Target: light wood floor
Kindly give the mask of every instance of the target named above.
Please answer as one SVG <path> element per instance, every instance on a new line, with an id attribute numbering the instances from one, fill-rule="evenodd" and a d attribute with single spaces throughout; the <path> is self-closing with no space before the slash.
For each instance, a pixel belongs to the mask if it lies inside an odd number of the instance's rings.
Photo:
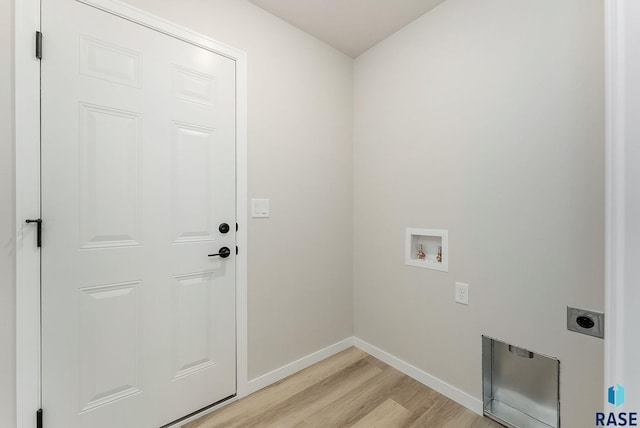
<path id="1" fill-rule="evenodd" d="M 325 428 L 342 427 L 365 428 L 425 427 L 442 428 L 502 428 L 499 424 L 477 415 L 449 399 L 356 348 L 350 348 L 253 394 L 188 424 L 183 428 L 244 427 L 266 427 Z"/>

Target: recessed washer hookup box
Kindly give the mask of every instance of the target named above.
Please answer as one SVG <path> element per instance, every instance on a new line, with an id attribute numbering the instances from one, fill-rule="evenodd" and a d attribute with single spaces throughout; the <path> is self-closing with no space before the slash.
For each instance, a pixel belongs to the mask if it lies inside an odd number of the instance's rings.
<path id="1" fill-rule="evenodd" d="M 521 347 L 508 344 L 486 336 L 482 337 L 483 408 L 486 416 L 510 428 L 560 428 L 560 400 L 559 385 L 560 363 L 558 359 L 542 355 Z"/>

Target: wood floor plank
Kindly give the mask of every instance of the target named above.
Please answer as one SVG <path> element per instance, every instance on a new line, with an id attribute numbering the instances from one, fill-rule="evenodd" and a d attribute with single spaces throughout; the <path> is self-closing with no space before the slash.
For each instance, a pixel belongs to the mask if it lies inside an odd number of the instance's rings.
<path id="1" fill-rule="evenodd" d="M 406 408 L 413 412 L 420 411 L 424 412 L 429 407 L 440 398 L 440 394 L 432 389 L 427 387 L 423 384 L 411 378 L 407 377 L 406 383 L 403 388 L 395 392 L 391 398 Z"/>
<path id="2" fill-rule="evenodd" d="M 455 408 L 452 401 L 445 397 L 443 399 L 437 401 L 424 412 L 415 422 L 408 427 L 411 428 L 417 428 L 431 426 L 438 426 L 437 423 L 441 426 L 443 422 L 456 416 L 460 409 Z"/>
<path id="3" fill-rule="evenodd" d="M 462 408 L 456 416 L 447 421 L 442 424 L 442 428 L 457 428 L 461 427 L 470 428 L 504 428 L 503 426 L 488 418 L 480 417 L 467 409 Z"/>
<path id="4" fill-rule="evenodd" d="M 408 427 L 413 428 L 429 427 L 448 428 L 456 428 L 469 427 L 473 420 L 477 418 L 484 419 L 446 397 L 442 396 L 412 424 Z M 461 421 L 461 414 L 463 414 Z"/>
<path id="5" fill-rule="evenodd" d="M 327 427 L 350 426 L 370 412 L 388 398 L 392 392 L 401 386 L 407 376 L 388 366 L 379 375 L 362 384 L 359 388 L 354 389 L 353 393 L 338 401 L 334 401 L 324 409 L 315 413 L 305 420 L 315 427 Z"/>
<path id="6" fill-rule="evenodd" d="M 397 427 L 402 425 L 413 416 L 411 412 L 393 400 L 387 399 L 381 404 L 358 421 L 350 428 L 382 428 Z"/>
<path id="7" fill-rule="evenodd" d="M 372 356 L 368 355 L 365 358 L 368 362 L 380 368 L 384 368 L 383 369 L 387 367 L 387 364 L 383 362 Z"/>
<path id="8" fill-rule="evenodd" d="M 186 425 L 182 428 L 261 428 L 266 427 L 289 428 L 362 428 L 502 428 L 498 423 L 478 415 L 382 362 L 355 348 L 350 348 L 266 388 Z"/>
<path id="9" fill-rule="evenodd" d="M 410 426 L 416 420 L 433 406 L 434 403 L 441 399 L 442 396 L 434 390 L 411 378 L 407 377 L 407 380 L 403 388 L 399 389 L 392 394 L 390 398 L 397 402 L 412 413 L 412 417 L 406 420 L 402 427 Z"/>
<path id="10" fill-rule="evenodd" d="M 226 422 L 254 416 L 301 392 L 305 389 L 331 376 L 356 362 L 368 357 L 366 353 L 354 347 L 352 347 L 335 355 L 263 389 L 204 417 L 183 426 L 182 428 L 210 428 L 216 426 L 223 426 Z"/>
<path id="11" fill-rule="evenodd" d="M 351 395 L 362 385 L 382 373 L 381 369 L 361 360 L 321 382 L 307 389 L 274 407 L 267 412 L 263 412 L 256 417 L 244 420 L 238 427 L 262 427 L 267 426 L 292 427 L 304 421 L 308 425 L 307 417 L 317 411 L 321 411 L 332 402 L 343 400 Z M 224 425 L 231 427 L 236 427 L 236 425 Z"/>

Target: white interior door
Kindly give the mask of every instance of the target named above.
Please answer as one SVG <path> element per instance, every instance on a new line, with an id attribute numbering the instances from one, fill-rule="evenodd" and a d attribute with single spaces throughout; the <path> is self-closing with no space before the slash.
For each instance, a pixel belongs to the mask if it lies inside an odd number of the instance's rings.
<path id="1" fill-rule="evenodd" d="M 45 53 L 42 63 L 42 211 L 43 219 L 42 280 L 42 399 L 46 426 L 52 428 L 150 428 L 159 427 L 236 393 L 235 325 L 235 62 L 228 58 L 73 0 L 42 0 L 42 18 Z M 228 258 L 207 256 L 223 247 L 231 250 Z M 225 234 L 218 229 L 223 222 L 231 226 Z"/>

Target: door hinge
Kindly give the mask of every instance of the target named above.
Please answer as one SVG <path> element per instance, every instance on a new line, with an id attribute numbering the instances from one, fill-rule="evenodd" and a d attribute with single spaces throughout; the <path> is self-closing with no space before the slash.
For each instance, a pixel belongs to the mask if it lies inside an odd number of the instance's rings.
<path id="1" fill-rule="evenodd" d="M 238 250 L 239 252 L 238 247 L 238 246 L 236 246 L 236 255 L 238 255 Z"/>
<path id="2" fill-rule="evenodd" d="M 38 218 L 39 219 L 28 219 L 24 221 L 28 224 L 35 223 L 36 223 L 37 229 L 37 247 L 41 247 L 42 241 L 42 219 Z"/>
<path id="3" fill-rule="evenodd" d="M 41 32 L 40 31 L 36 31 L 35 42 L 35 52 L 36 58 L 41 60 L 42 58 L 42 51 L 43 47 L 42 42 L 43 36 Z"/>
<path id="4" fill-rule="evenodd" d="M 43 411 L 42 409 L 38 409 L 36 413 L 36 427 L 39 428 L 43 428 Z"/>

